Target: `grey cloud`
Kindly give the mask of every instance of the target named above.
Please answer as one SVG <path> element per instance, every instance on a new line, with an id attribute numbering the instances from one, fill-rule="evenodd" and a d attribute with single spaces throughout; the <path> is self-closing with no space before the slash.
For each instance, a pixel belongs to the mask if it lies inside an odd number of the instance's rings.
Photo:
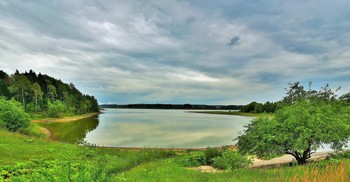
<path id="1" fill-rule="evenodd" d="M 230 39 L 229 43 L 226 44 L 229 46 L 233 46 L 239 44 L 240 38 L 241 37 L 235 36 L 234 37 Z"/>

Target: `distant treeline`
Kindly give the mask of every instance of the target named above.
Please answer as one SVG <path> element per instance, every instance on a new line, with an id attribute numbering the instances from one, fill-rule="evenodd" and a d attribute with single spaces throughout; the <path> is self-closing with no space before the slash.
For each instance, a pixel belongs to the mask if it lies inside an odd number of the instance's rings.
<path id="1" fill-rule="evenodd" d="M 69 115 L 82 114 L 92 112 L 99 112 L 99 107 L 97 101 L 94 97 L 81 93 L 72 83 L 68 84 L 62 82 L 62 81 L 40 73 L 38 74 L 31 70 L 29 72 L 21 73 L 16 70 L 15 74 L 9 75 L 0 69 L 0 97 L 4 97 L 7 99 L 14 99 L 21 103 L 25 111 L 29 113 L 40 113 L 49 117 L 59 117 Z"/>
<path id="2" fill-rule="evenodd" d="M 206 110 L 240 110 L 242 106 L 243 105 L 201 105 L 195 104 L 197 105 L 187 104 L 129 104 L 125 105 L 109 104 L 104 104 L 99 106 L 102 108 L 116 108 L 135 109 L 187 109 Z"/>

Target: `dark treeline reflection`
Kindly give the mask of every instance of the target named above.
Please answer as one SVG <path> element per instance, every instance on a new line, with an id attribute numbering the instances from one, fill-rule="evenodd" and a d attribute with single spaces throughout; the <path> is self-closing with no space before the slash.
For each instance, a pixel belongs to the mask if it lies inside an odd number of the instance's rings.
<path id="1" fill-rule="evenodd" d="M 51 137 L 52 139 L 71 143 L 82 143 L 87 133 L 97 128 L 99 124 L 99 121 L 98 116 L 94 116 L 96 117 L 87 118 L 75 121 L 70 122 L 54 123 L 40 123 L 41 126 L 47 128 L 51 133 Z"/>

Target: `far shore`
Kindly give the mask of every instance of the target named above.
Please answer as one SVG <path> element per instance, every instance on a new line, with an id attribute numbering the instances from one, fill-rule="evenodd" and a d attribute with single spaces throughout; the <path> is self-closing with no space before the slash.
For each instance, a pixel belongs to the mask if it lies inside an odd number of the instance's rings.
<path id="1" fill-rule="evenodd" d="M 37 123 L 50 122 L 69 122 L 78 120 L 91 117 L 101 114 L 101 112 L 94 112 L 96 113 L 91 113 L 80 115 L 70 117 L 58 118 L 48 118 L 36 120 L 32 120 L 33 123 Z"/>
<path id="2" fill-rule="evenodd" d="M 267 116 L 271 116 L 271 114 L 263 113 L 255 113 L 235 111 L 190 111 L 188 112 L 195 113 L 208 114 L 212 114 L 229 115 L 244 116 L 251 117 L 256 117 Z"/>

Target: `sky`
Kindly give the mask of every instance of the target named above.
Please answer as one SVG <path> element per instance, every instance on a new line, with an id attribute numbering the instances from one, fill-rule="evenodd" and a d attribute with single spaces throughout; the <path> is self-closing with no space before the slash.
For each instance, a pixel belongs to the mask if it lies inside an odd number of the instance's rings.
<path id="1" fill-rule="evenodd" d="M 22 0 L 0 0 L 0 69 L 12 75 L 17 68 L 20 72 L 32 70 L 50 75 L 67 83 L 74 83 L 83 93 L 96 96 L 100 104 L 113 103 L 119 104 L 138 103 L 209 104 L 246 104 L 252 101 L 264 102 L 281 100 L 289 83 L 300 82 L 306 86 L 309 81 L 313 81 L 313 88 L 317 90 L 328 82 L 332 88 L 342 87 L 340 94 L 350 91 L 350 1 L 346 0 L 331 1 L 327 0 L 271 0 L 267 1 L 227 0 L 214 1 L 210 0 L 106 0 L 100 1 L 84 0 L 38 0 L 34 1 Z"/>

